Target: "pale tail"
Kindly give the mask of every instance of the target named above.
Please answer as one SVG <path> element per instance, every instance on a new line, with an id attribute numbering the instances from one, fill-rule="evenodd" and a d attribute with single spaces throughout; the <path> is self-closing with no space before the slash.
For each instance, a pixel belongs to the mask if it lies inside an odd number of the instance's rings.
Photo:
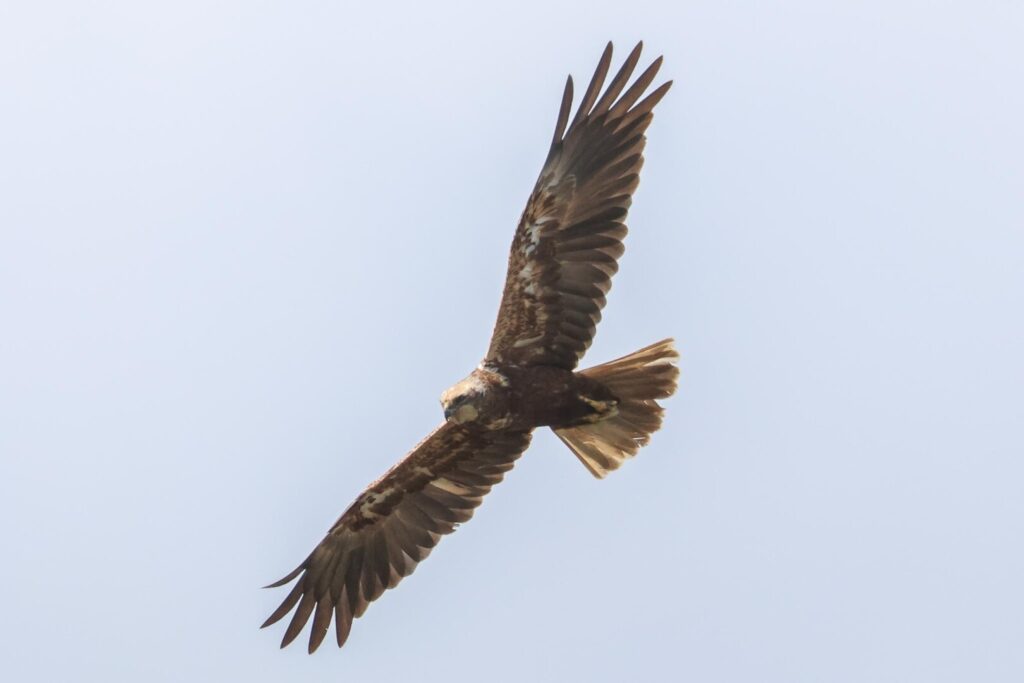
<path id="1" fill-rule="evenodd" d="M 592 474 L 600 478 L 619 467 L 625 460 L 634 456 L 640 448 L 648 443 L 652 433 L 661 427 L 663 410 L 656 400 L 670 397 L 676 389 L 679 371 L 675 363 L 679 356 L 672 339 L 666 339 L 621 358 L 582 371 L 581 374 L 605 384 L 619 399 L 617 415 L 592 424 L 554 430 L 556 435 L 571 449 Z"/>

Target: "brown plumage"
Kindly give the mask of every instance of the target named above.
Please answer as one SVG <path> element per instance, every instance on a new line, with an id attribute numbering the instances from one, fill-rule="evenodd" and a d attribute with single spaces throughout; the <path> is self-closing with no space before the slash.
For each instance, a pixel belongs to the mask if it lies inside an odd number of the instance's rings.
<path id="1" fill-rule="evenodd" d="M 500 480 L 530 443 L 530 432 L 472 430 L 448 421 L 436 429 L 407 456 L 371 486 L 343 513 L 324 539 L 297 569 L 269 587 L 281 586 L 303 574 L 284 601 L 262 626 L 275 623 L 298 605 L 283 638 L 282 647 L 293 641 L 312 614 L 314 616 L 308 651 L 312 652 L 320 645 L 334 616 L 337 642 L 340 648 L 347 638 L 352 619 L 362 615 L 367 605 L 414 570 L 418 562 L 426 558 L 441 536 L 452 532 L 457 524 L 468 521 L 486 493 Z"/>
<path id="2" fill-rule="evenodd" d="M 308 651 L 317 650 L 334 621 L 338 646 L 346 642 L 353 619 L 361 616 L 370 603 L 414 570 L 443 536 L 468 519 L 492 486 L 499 482 L 528 445 L 533 428 L 549 425 L 595 476 L 602 477 L 636 452 L 661 425 L 663 411 L 657 402 L 675 392 L 678 354 L 668 339 L 617 360 L 576 373 L 575 368 L 592 341 L 627 232 L 625 220 L 642 163 L 646 129 L 652 121 L 652 110 L 672 84 L 668 81 L 644 96 L 661 64 L 660 56 L 627 88 L 642 51 L 639 43 L 604 90 L 613 50 L 610 42 L 571 122 L 573 90 L 571 77 L 566 85 L 550 150 L 513 240 L 504 292 L 489 350 L 478 368 L 442 395 L 446 421 L 355 500 L 301 565 L 271 587 L 297 581 L 285 599 L 262 626 L 270 626 L 294 610 L 281 644 L 290 644 L 312 617 Z"/>
<path id="3" fill-rule="evenodd" d="M 592 341 L 621 254 L 627 229 L 625 221 L 643 162 L 644 133 L 653 119 L 652 109 L 671 87 L 669 80 L 637 103 L 661 67 L 661 58 L 656 59 L 617 101 L 639 59 L 642 43 L 634 48 L 602 96 L 598 98 L 611 61 L 612 49 L 609 43 L 569 128 L 565 129 L 572 103 L 573 85 L 571 77 L 567 81 L 553 141 L 540 176 L 529 199 L 513 241 L 502 302 L 486 360 L 496 363 L 557 365 L 572 370 Z"/>

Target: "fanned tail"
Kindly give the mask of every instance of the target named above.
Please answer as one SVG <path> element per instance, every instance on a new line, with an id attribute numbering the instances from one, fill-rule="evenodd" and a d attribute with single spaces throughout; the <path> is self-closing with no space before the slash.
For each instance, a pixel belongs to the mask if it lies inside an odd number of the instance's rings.
<path id="1" fill-rule="evenodd" d="M 596 423 L 554 430 L 555 434 L 571 449 L 592 474 L 599 478 L 616 469 L 627 459 L 633 457 L 641 447 L 649 442 L 651 434 L 661 427 L 664 409 L 656 401 L 671 396 L 676 389 L 679 371 L 675 363 L 679 357 L 672 339 L 665 339 L 621 358 L 584 370 L 580 374 L 606 385 L 619 400 L 617 413 Z"/>

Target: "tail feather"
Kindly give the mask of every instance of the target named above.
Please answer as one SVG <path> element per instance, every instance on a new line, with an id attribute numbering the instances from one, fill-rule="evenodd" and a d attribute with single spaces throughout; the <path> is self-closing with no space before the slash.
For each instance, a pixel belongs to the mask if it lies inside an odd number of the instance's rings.
<path id="1" fill-rule="evenodd" d="M 621 358 L 582 371 L 581 374 L 605 384 L 619 400 L 616 413 L 612 416 L 595 423 L 554 430 L 556 434 L 574 453 L 594 476 L 601 478 L 635 455 L 640 448 L 648 443 L 652 433 L 661 427 L 664 410 L 656 401 L 671 396 L 676 389 L 679 371 L 675 363 L 679 356 L 672 339 L 665 339 Z"/>

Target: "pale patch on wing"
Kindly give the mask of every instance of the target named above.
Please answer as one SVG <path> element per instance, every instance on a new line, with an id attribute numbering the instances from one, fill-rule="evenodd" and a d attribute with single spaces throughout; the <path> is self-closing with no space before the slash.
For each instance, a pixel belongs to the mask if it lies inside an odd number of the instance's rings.
<path id="1" fill-rule="evenodd" d="M 359 512 L 365 519 L 376 519 L 382 517 L 373 508 L 397 491 L 396 486 L 390 486 L 385 488 L 374 491 L 369 491 L 365 494 L 364 498 L 359 507 Z"/>
<path id="2" fill-rule="evenodd" d="M 538 287 L 538 277 L 532 261 L 527 261 L 518 274 L 518 278 L 524 283 L 522 286 L 523 292 L 534 298 L 539 294 Z M 525 299 L 524 305 L 529 305 L 529 299 Z"/>
<path id="3" fill-rule="evenodd" d="M 544 338 L 544 332 L 533 337 L 527 338 L 523 338 L 516 340 L 513 344 L 513 348 L 522 348 L 534 344 Z"/>
<path id="4" fill-rule="evenodd" d="M 456 483 L 448 479 L 442 477 L 431 482 L 431 485 L 453 494 L 460 495 L 469 495 L 473 493 L 471 488 Z"/>
<path id="5" fill-rule="evenodd" d="M 549 223 L 556 222 L 556 217 L 546 215 L 537 218 L 528 225 L 527 224 L 525 233 L 528 241 L 523 248 L 523 253 L 528 256 L 532 254 L 539 244 L 544 230 Z"/>

